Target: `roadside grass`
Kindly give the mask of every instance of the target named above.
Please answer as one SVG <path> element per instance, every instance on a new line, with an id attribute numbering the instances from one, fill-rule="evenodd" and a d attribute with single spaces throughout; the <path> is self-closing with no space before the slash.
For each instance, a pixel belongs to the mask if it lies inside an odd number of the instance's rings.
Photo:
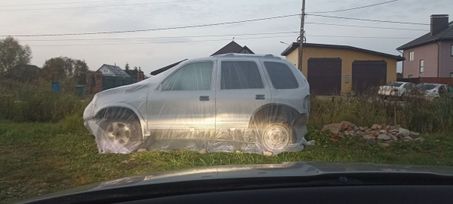
<path id="1" fill-rule="evenodd" d="M 307 147 L 303 152 L 285 153 L 274 156 L 266 156 L 242 153 L 213 153 L 203 154 L 187 151 L 165 152 L 142 152 L 125 155 L 117 154 L 98 154 L 93 136 L 88 133 L 75 116 L 59 123 L 17 123 L 5 121 L 0 121 L 0 192 L 0 202 L 10 202 L 84 185 L 129 176 L 215 165 L 255 164 L 276 163 L 300 161 L 353 162 L 418 165 L 434 165 L 449 166 L 453 165 L 453 137 L 445 133 L 422 135 L 426 139 L 422 142 L 396 143 L 387 148 L 369 144 L 357 138 L 349 138 L 336 142 L 331 141 L 328 136 L 313 128 L 309 128 L 308 138 L 316 140 L 316 145 Z M 77 125 L 69 125 L 65 123 L 74 123 Z"/>

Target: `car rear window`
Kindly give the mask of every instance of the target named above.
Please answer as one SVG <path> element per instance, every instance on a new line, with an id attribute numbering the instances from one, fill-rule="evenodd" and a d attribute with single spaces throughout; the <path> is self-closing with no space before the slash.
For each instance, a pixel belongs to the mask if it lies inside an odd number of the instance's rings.
<path id="1" fill-rule="evenodd" d="M 425 90 L 430 90 L 435 88 L 436 86 L 437 85 L 429 84 L 423 84 L 416 86 L 420 89 Z"/>
<path id="2" fill-rule="evenodd" d="M 276 62 L 264 62 L 265 67 L 270 77 L 272 84 L 275 89 L 293 89 L 298 88 L 298 84 L 296 79 L 289 67 L 285 64 Z"/>
<path id="3" fill-rule="evenodd" d="M 223 61 L 221 64 L 221 89 L 255 89 L 264 88 L 262 80 L 256 63 L 252 61 Z"/>

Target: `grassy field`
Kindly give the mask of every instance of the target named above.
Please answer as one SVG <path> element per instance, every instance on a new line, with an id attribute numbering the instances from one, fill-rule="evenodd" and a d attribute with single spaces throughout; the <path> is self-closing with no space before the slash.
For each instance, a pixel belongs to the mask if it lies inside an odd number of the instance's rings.
<path id="1" fill-rule="evenodd" d="M 161 152 L 143 152 L 126 155 L 106 154 L 98 154 L 93 137 L 80 127 L 68 126 L 63 123 L 20 123 L 4 121 L 0 121 L 0 194 L 0 202 L 9 202 L 83 185 L 128 176 L 139 175 L 165 171 L 215 165 L 275 163 L 295 161 L 361 162 L 397 164 L 432 165 L 453 165 L 453 138 L 447 134 L 437 134 L 423 135 L 425 142 L 396 143 L 387 148 L 369 144 L 358 139 L 347 139 L 337 142 L 330 141 L 328 137 L 311 127 L 307 138 L 316 140 L 316 145 L 296 153 L 286 153 L 270 157 L 252 154 L 236 153 L 213 153 L 203 154 L 185 151 L 165 153 Z"/>

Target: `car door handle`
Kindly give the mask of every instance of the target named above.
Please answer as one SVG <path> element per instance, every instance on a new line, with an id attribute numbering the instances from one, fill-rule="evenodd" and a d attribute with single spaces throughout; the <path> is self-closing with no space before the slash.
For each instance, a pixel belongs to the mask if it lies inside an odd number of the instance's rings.
<path id="1" fill-rule="evenodd" d="M 258 100 L 265 100 L 265 95 L 256 95 L 255 99 Z"/>
<path id="2" fill-rule="evenodd" d="M 209 101 L 209 96 L 200 96 L 199 99 L 201 101 Z"/>

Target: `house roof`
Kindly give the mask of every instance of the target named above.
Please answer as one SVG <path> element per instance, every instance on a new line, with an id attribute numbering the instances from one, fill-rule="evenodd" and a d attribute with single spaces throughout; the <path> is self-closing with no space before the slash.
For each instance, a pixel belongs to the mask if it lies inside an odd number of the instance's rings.
<path id="1" fill-rule="evenodd" d="M 246 46 L 244 46 L 240 52 L 241 53 L 255 54 L 253 51 Z"/>
<path id="2" fill-rule="evenodd" d="M 211 55 L 211 56 L 215 55 L 231 53 L 246 53 L 253 54 L 255 53 L 246 46 L 243 47 L 234 41 L 232 41 L 226 45 Z"/>
<path id="3" fill-rule="evenodd" d="M 115 65 L 112 65 L 104 64 L 97 70 L 101 72 L 103 76 L 107 76 L 122 77 L 132 77 L 127 73 L 119 67 Z"/>
<path id="4" fill-rule="evenodd" d="M 449 23 L 449 27 L 441 32 L 435 35 L 432 35 L 431 32 L 428 33 L 422 36 L 403 45 L 397 48 L 397 50 L 404 50 L 422 45 L 434 42 L 446 40 L 453 40 L 453 21 Z"/>
<path id="5" fill-rule="evenodd" d="M 349 50 L 353 51 L 362 52 L 370 54 L 394 59 L 400 61 L 404 59 L 400 56 L 395 55 L 374 51 L 365 49 L 346 45 L 338 45 L 322 44 L 308 43 L 304 43 L 303 45 L 304 47 L 319 48 L 325 48 L 336 49 Z M 299 47 L 299 43 L 294 42 L 281 53 L 282 56 L 286 56 Z"/>
<path id="6" fill-rule="evenodd" d="M 139 74 L 144 74 L 143 70 L 142 72 L 141 69 L 130 69 L 128 70 L 124 70 L 127 74 L 133 78 L 137 78 Z"/>

